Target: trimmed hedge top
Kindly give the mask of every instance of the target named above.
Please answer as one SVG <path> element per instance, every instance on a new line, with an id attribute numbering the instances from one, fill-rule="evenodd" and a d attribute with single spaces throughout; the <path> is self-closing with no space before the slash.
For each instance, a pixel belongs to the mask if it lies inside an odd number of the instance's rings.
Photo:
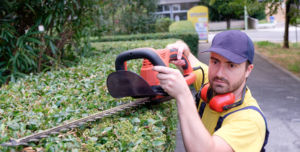
<path id="1" fill-rule="evenodd" d="M 152 39 L 156 40 L 163 39 L 171 39 L 175 38 L 176 39 L 180 39 L 187 43 L 187 44 L 190 48 L 193 54 L 197 56 L 198 48 L 198 34 L 195 32 L 182 32 L 180 33 L 159 33 L 143 34 L 125 35 L 108 36 L 104 36 L 99 39 L 95 39 L 95 38 L 91 41 L 95 42 L 99 42 L 116 41 L 127 41 L 144 40 L 148 40 Z M 163 48 L 166 46 L 162 47 Z"/>

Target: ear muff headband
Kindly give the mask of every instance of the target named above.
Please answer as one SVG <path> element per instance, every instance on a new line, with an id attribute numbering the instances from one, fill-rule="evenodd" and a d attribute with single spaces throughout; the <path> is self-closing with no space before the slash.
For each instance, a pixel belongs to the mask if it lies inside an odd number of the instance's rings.
<path id="1" fill-rule="evenodd" d="M 228 110 L 232 108 L 236 107 L 242 104 L 244 100 L 246 92 L 246 84 L 243 89 L 242 97 L 240 101 L 236 102 L 234 102 L 234 103 L 229 105 L 225 105 L 223 108 L 223 110 Z"/>
<path id="2" fill-rule="evenodd" d="M 224 110 L 228 110 L 232 108 L 240 105 L 243 103 L 246 89 L 246 84 L 245 87 L 243 89 L 242 99 L 240 101 L 236 102 L 235 101 L 235 97 L 233 93 L 229 93 L 217 95 L 213 97 L 212 98 L 213 94 L 212 90 L 209 85 L 210 84 L 205 84 L 202 88 L 201 86 L 200 94 L 201 98 L 207 103 L 209 104 L 210 108 L 218 112 L 223 112 Z"/>

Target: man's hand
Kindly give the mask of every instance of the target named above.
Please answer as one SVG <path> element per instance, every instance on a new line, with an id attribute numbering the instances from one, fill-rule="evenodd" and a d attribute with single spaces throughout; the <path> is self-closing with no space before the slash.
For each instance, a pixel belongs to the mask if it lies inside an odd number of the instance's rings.
<path id="1" fill-rule="evenodd" d="M 183 53 L 186 57 L 189 57 L 190 53 L 190 50 L 186 43 L 182 42 L 184 41 L 178 40 L 180 41 L 177 41 L 174 43 L 167 45 L 167 47 L 165 48 L 172 49 L 176 49 L 178 50 L 177 59 L 179 60 L 173 61 L 172 62 L 172 63 L 178 66 L 181 66 L 185 64 L 183 60 L 181 60 L 182 56 Z"/>
<path id="2" fill-rule="evenodd" d="M 158 80 L 159 79 L 161 87 L 165 90 L 164 91 L 168 93 L 168 94 L 176 99 L 187 94 L 189 92 L 190 92 L 189 88 L 183 76 L 179 70 L 166 67 L 162 66 L 155 66 L 154 65 L 153 70 L 159 72 L 157 76 Z"/>

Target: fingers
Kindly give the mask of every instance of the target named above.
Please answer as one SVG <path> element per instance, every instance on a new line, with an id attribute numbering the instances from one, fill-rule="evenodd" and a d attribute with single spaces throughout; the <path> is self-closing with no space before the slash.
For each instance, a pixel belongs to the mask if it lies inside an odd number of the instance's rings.
<path id="1" fill-rule="evenodd" d="M 177 66 L 184 66 L 185 65 L 185 61 L 181 59 L 180 60 L 172 61 L 170 62 L 173 64 Z"/>
<path id="2" fill-rule="evenodd" d="M 176 84 L 176 80 L 178 79 L 177 76 L 176 71 L 177 70 L 166 67 L 160 66 L 155 66 L 154 65 L 153 70 L 159 72 L 157 75 L 157 79 L 158 78 L 160 82 L 160 86 L 162 87 L 164 91 L 169 92 L 174 84 Z"/>
<path id="3" fill-rule="evenodd" d="M 168 67 L 160 66 L 155 66 L 152 68 L 154 71 L 158 71 L 156 72 L 167 74 L 172 72 L 174 70 Z"/>
<path id="4" fill-rule="evenodd" d="M 157 75 L 157 78 L 160 80 L 164 80 L 171 79 L 169 80 L 176 79 L 175 77 L 179 76 L 177 75 L 181 75 L 181 74 L 178 70 L 162 66 L 155 66 L 154 65 L 153 70 L 159 72 Z"/>
<path id="5" fill-rule="evenodd" d="M 178 41 L 175 42 L 175 43 L 167 45 L 167 47 L 165 48 L 172 49 L 177 49 L 178 53 L 177 54 L 177 59 L 181 59 L 182 58 L 182 54 L 185 54 L 183 55 L 188 56 L 190 51 L 189 47 L 186 45 L 187 44 L 180 40 Z"/>
<path id="6" fill-rule="evenodd" d="M 159 79 L 160 83 L 160 85 L 164 91 L 168 93 L 171 96 L 175 98 L 181 93 L 188 88 L 185 80 L 183 76 L 180 72 L 179 70 L 166 67 L 162 66 L 155 66 L 154 65 L 153 70 L 158 72 L 157 77 Z"/>
<path id="7" fill-rule="evenodd" d="M 179 46 L 178 49 L 177 58 L 178 60 L 182 58 L 182 55 L 184 51 L 184 47 L 183 46 Z"/>

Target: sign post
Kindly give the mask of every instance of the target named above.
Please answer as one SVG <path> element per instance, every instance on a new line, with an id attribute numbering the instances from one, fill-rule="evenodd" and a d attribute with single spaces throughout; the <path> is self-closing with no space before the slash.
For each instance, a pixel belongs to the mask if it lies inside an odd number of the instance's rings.
<path id="1" fill-rule="evenodd" d="M 208 42 L 208 8 L 205 6 L 193 6 L 188 12 L 188 16 L 187 14 L 188 20 L 192 22 L 199 37 L 199 41 L 204 41 Z"/>

